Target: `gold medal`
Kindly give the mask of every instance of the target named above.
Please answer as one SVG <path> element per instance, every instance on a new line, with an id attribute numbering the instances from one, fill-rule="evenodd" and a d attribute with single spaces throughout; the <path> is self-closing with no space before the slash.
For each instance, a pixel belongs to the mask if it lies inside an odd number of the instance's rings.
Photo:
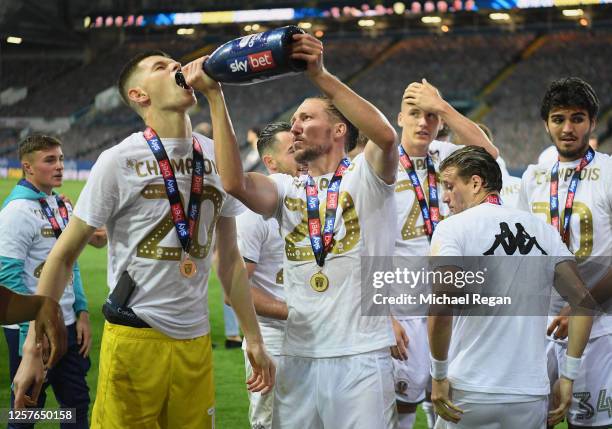
<path id="1" fill-rule="evenodd" d="M 312 276 L 310 280 L 310 284 L 313 290 L 317 292 L 323 292 L 327 290 L 329 286 L 329 281 L 326 275 L 319 271 Z"/>
<path id="2" fill-rule="evenodd" d="M 197 270 L 196 264 L 188 257 L 186 257 L 186 258 L 182 260 L 179 266 L 180 271 L 182 276 L 186 278 L 190 278 L 194 276 L 196 274 Z"/>

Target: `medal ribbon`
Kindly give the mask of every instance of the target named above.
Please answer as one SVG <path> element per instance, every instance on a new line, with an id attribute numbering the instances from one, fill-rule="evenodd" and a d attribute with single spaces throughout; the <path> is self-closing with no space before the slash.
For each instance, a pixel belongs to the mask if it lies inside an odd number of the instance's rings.
<path id="1" fill-rule="evenodd" d="M 47 202 L 45 198 L 39 198 L 38 200 L 45 215 L 50 223 L 56 239 L 61 235 L 62 229 L 54 215 L 52 210 Z M 69 221 L 68 211 L 66 206 L 59 196 L 55 195 L 58 206 L 58 210 L 63 222 L 65 228 Z M 26 187 L 39 194 L 41 193 L 33 184 L 25 179 L 21 179 L 18 183 L 18 185 Z"/>
<path id="2" fill-rule="evenodd" d="M 349 158 L 343 158 L 340 162 L 332 178 L 331 178 L 327 192 L 326 201 L 325 225 L 322 231 L 319 213 L 319 203 L 317 186 L 312 176 L 308 175 L 306 186 L 306 193 L 309 235 L 311 244 L 317 264 L 322 268 L 327 254 L 332 249 L 335 219 L 338 206 L 339 187 L 344 174 L 350 165 Z"/>
<path id="3" fill-rule="evenodd" d="M 429 207 L 428 207 L 424 192 L 412 162 L 407 154 L 400 144 L 398 147 L 400 158 L 400 162 L 408 175 L 415 191 L 415 194 L 419 204 L 424 222 L 428 238 L 431 239 L 432 235 L 440 220 L 440 216 L 436 173 L 434 164 L 430 156 L 426 156 L 427 171 L 429 194 Z"/>
<path id="4" fill-rule="evenodd" d="M 499 195 L 488 195 L 486 198 L 486 202 L 493 204 L 500 205 L 502 205 L 502 203 L 501 199 Z"/>
<path id="5" fill-rule="evenodd" d="M 182 247 L 186 254 L 189 254 L 191 242 L 200 212 L 200 203 L 203 190 L 203 181 L 204 161 L 202 149 L 198 141 L 193 136 L 193 166 L 191 184 L 191 191 L 188 206 L 188 221 L 187 219 L 181 198 L 177 180 L 173 168 L 163 145 L 157 134 L 151 127 L 147 127 L 143 134 L 158 163 L 163 180 L 170 205 L 172 219 Z"/>
<path id="6" fill-rule="evenodd" d="M 595 153 L 593 149 L 589 147 L 588 151 L 581 160 L 572 177 L 568 189 L 565 206 L 563 230 L 561 230 L 559 220 L 558 183 L 559 185 L 559 161 L 556 162 L 551 171 L 550 192 L 550 211 L 551 223 L 556 229 L 560 231 L 561 236 L 564 243 L 569 247 L 570 224 L 570 220 L 572 212 L 575 195 L 580 178 L 581 171 L 594 159 Z"/>

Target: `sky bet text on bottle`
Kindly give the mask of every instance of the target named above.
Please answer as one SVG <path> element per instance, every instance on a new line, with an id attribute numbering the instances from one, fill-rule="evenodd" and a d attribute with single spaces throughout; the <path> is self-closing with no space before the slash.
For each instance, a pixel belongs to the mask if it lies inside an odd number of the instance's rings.
<path id="1" fill-rule="evenodd" d="M 272 56 L 271 50 L 264 51 L 248 55 L 244 57 L 237 57 L 227 63 L 232 73 L 240 72 L 245 73 L 255 72 L 275 67 L 276 65 Z"/>

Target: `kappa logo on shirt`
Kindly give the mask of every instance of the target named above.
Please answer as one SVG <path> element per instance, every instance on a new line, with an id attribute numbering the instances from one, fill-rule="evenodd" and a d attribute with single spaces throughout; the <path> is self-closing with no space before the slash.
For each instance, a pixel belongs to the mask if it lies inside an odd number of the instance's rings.
<path id="1" fill-rule="evenodd" d="M 493 255 L 497 248 L 501 245 L 506 255 L 514 255 L 518 249 L 521 255 L 529 254 L 534 246 L 540 250 L 541 254 L 546 255 L 548 254 L 541 248 L 536 239 L 528 234 L 522 224 L 516 222 L 516 235 L 511 231 L 509 225 L 505 222 L 501 222 L 500 225 L 501 233 L 495 235 L 495 240 L 493 244 L 483 255 Z"/>

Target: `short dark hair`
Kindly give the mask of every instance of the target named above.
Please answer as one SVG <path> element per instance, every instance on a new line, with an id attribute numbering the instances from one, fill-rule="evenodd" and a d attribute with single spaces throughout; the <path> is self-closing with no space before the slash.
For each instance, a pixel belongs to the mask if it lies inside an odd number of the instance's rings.
<path id="1" fill-rule="evenodd" d="M 259 133 L 257 143 L 257 148 L 260 158 L 263 158 L 263 155 L 272 149 L 276 142 L 276 135 L 281 132 L 289 132 L 291 129 L 291 125 L 286 122 L 274 122 L 276 123 L 271 123 L 265 126 L 263 130 Z"/>
<path id="2" fill-rule="evenodd" d="M 168 54 L 163 51 L 159 50 L 149 50 L 138 54 L 129 60 L 123 67 L 119 75 L 117 86 L 121 97 L 126 104 L 126 105 L 130 106 L 126 85 L 129 78 L 132 76 L 140 62 L 146 58 L 153 56 L 162 56 L 168 58 L 172 58 Z"/>
<path id="3" fill-rule="evenodd" d="M 485 190 L 501 192 L 502 186 L 502 175 L 500 167 L 495 160 L 484 148 L 475 146 L 466 146 L 454 152 L 441 163 L 439 168 L 441 172 L 449 168 L 453 167 L 457 168 L 457 175 L 466 181 L 474 175 L 481 177 L 484 183 Z"/>
<path id="4" fill-rule="evenodd" d="M 345 144 L 345 149 L 348 153 L 356 147 L 359 136 L 359 131 L 356 126 L 349 121 L 334 105 L 328 97 L 324 96 L 316 96 L 314 97 L 310 97 L 307 99 L 317 99 L 323 101 L 325 105 L 325 109 L 328 114 L 337 121 L 342 122 L 347 126 L 347 130 Z"/>
<path id="5" fill-rule="evenodd" d="M 555 108 L 564 107 L 575 107 L 584 109 L 588 112 L 590 121 L 596 119 L 599 109 L 599 100 L 595 92 L 589 83 L 578 77 L 568 77 L 553 81 L 549 86 L 543 98 L 540 112 L 542 120 L 547 121 L 550 111 Z"/>
<path id="6" fill-rule="evenodd" d="M 36 151 L 48 149 L 56 147 L 61 146 L 61 142 L 57 138 L 45 135 L 38 134 L 28 136 L 23 140 L 19 144 L 19 160 L 22 161 L 25 156 Z"/>

